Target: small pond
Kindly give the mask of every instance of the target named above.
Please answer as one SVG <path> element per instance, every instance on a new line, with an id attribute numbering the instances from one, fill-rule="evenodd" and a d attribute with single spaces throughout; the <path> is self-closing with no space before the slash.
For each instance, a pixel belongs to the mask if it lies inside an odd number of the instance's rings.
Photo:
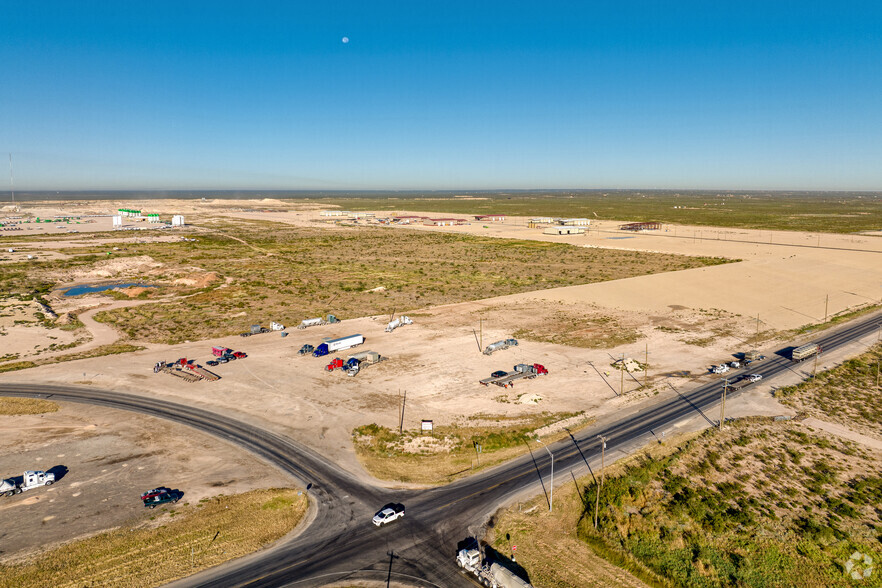
<path id="1" fill-rule="evenodd" d="M 85 285 L 75 286 L 62 291 L 63 296 L 76 296 L 84 294 L 100 292 L 116 288 L 139 287 L 149 287 L 154 288 L 157 286 L 133 282 L 131 283 L 115 283 L 96 285 Z"/>

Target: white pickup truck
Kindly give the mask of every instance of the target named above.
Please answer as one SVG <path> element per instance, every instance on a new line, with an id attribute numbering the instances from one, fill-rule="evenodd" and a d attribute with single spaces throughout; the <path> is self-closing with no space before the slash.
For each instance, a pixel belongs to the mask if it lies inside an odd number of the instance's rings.
<path id="1" fill-rule="evenodd" d="M 24 491 L 42 486 L 48 486 L 54 483 L 55 479 L 55 474 L 42 471 L 26 471 L 23 475 L 20 484 L 17 478 L 11 478 L 0 480 L 0 493 L 9 496 L 20 493 Z"/>
<path id="2" fill-rule="evenodd" d="M 405 514 L 405 508 L 403 504 L 397 503 L 390 503 L 385 506 L 379 511 L 375 515 L 372 520 L 373 524 L 378 527 L 384 525 L 404 516 Z"/>

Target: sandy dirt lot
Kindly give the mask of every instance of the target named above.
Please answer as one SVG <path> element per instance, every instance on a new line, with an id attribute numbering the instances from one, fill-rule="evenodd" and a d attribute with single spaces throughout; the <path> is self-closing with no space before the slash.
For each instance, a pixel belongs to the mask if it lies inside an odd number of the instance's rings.
<path id="1" fill-rule="evenodd" d="M 23 471 L 33 469 L 57 472 L 60 479 L 52 486 L 35 489 L 12 497 L 0 497 L 0 518 L 4 523 L 0 532 L 0 561 L 8 561 L 31 552 L 37 545 L 44 548 L 103 530 L 144 520 L 157 512 L 145 509 L 139 498 L 141 492 L 162 485 L 185 491 L 183 502 L 195 503 L 207 496 L 237 493 L 259 488 L 292 486 L 291 479 L 243 451 L 194 430 L 158 419 L 104 408 L 63 403 L 59 412 L 40 415 L 0 416 L 0 477 L 20 476 Z"/>

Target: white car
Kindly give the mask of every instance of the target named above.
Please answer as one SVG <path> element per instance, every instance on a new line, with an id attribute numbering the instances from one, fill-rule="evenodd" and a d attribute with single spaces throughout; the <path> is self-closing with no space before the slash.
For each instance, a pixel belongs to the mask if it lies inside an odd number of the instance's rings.
<path id="1" fill-rule="evenodd" d="M 375 515 L 372 520 L 373 524 L 378 527 L 384 525 L 404 516 L 405 514 L 405 508 L 403 504 L 397 503 L 390 503 L 385 506 L 379 511 Z"/>
<path id="2" fill-rule="evenodd" d="M 756 382 L 760 381 L 763 377 L 762 375 L 758 374 L 749 374 L 751 375 L 747 376 L 748 380 L 753 383 Z"/>
<path id="3" fill-rule="evenodd" d="M 733 368 L 740 368 L 740 363 L 737 361 L 733 361 L 728 365 Z"/>

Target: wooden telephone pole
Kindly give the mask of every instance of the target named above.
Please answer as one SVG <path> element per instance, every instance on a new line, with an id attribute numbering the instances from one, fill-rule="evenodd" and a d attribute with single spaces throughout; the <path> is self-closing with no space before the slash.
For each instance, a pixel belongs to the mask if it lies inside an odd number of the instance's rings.
<path id="1" fill-rule="evenodd" d="M 623 395 L 624 385 L 625 362 L 625 357 L 624 353 L 622 354 L 621 365 L 620 367 L 621 369 L 620 395 Z"/>
<path id="2" fill-rule="evenodd" d="M 645 354 L 644 375 L 644 388 L 648 387 L 648 341 L 645 345 Z"/>
<path id="3" fill-rule="evenodd" d="M 721 403 L 721 414 L 719 426 L 719 429 L 722 430 L 725 419 L 725 408 L 726 396 L 728 385 L 728 378 L 724 379 L 724 384 Z"/>

